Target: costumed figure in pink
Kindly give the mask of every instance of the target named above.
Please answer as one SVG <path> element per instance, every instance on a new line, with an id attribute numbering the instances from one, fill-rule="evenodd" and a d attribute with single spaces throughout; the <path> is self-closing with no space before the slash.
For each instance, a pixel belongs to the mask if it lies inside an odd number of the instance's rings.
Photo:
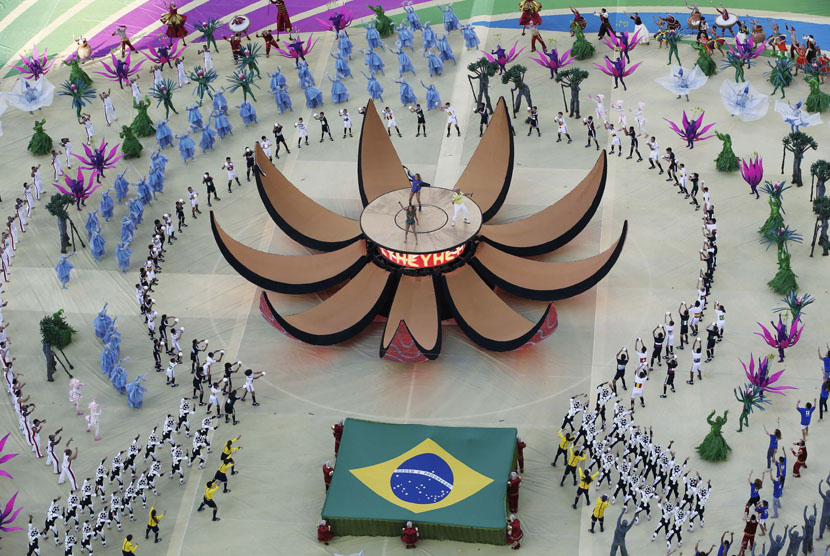
<path id="1" fill-rule="evenodd" d="M 499 66 L 499 76 L 504 72 L 506 64 L 516 59 L 525 48 L 522 48 L 517 51 L 518 40 L 516 41 L 511 49 L 509 53 L 499 44 L 497 44 L 497 48 L 489 54 L 485 51 L 482 52 L 485 57 L 491 62 L 496 62 Z"/>
<path id="2" fill-rule="evenodd" d="M 602 121 L 603 123 L 607 123 L 607 111 L 604 105 L 604 95 L 599 93 L 594 96 L 588 94 L 588 98 L 593 101 L 597 105 L 595 111 L 598 121 Z"/>
<path id="3" fill-rule="evenodd" d="M 80 402 L 83 396 L 82 389 L 84 385 L 78 378 L 72 378 L 69 382 L 69 402 L 75 407 L 76 415 L 82 415 L 84 414 L 80 409 Z"/>
<path id="4" fill-rule="evenodd" d="M 614 77 L 615 89 L 621 84 L 626 92 L 627 88 L 624 82 L 624 78 L 630 76 L 642 62 L 635 63 L 629 67 L 624 57 L 622 55 L 618 58 L 612 61 L 608 56 L 604 57 L 605 63 L 601 64 L 594 63 L 594 66 L 605 74 Z"/>
<path id="5" fill-rule="evenodd" d="M 788 329 L 787 325 L 783 321 L 780 314 L 777 326 L 774 322 L 770 322 L 773 333 L 760 323 L 758 323 L 763 332 L 761 333 L 756 332 L 755 334 L 761 336 L 769 346 L 773 347 L 778 349 L 779 357 L 779 362 L 784 362 L 785 353 L 784 350 L 795 345 L 800 338 L 804 325 L 798 317 L 794 320 Z"/>
<path id="6" fill-rule="evenodd" d="M 570 55 L 571 49 L 569 49 L 560 55 L 556 48 L 551 48 L 549 51 L 538 54 L 539 58 L 530 58 L 540 65 L 549 69 L 550 71 L 550 78 L 554 79 L 555 75 L 558 74 L 558 70 L 565 66 L 570 64 L 574 61 L 574 57 Z"/>
<path id="7" fill-rule="evenodd" d="M 648 137 L 648 134 L 646 127 L 647 119 L 644 115 L 644 111 L 643 110 L 645 106 L 645 102 L 637 102 L 637 108 L 628 110 L 635 116 L 635 121 L 637 125 L 638 129 L 638 136 Z"/>
<path id="8" fill-rule="evenodd" d="M 758 387 L 765 393 L 770 392 L 784 395 L 783 390 L 792 389 L 796 389 L 796 387 L 790 386 L 773 386 L 779 379 L 785 370 L 783 369 L 776 373 L 770 375 L 769 363 L 775 357 L 771 353 L 766 357 L 758 358 L 758 367 L 756 372 L 754 356 L 751 354 L 750 359 L 749 368 L 743 361 L 739 360 L 751 385 Z"/>
<path id="9" fill-rule="evenodd" d="M 71 178 L 69 174 L 65 172 L 64 177 L 66 187 L 56 184 L 53 185 L 62 193 L 73 196 L 75 198 L 77 209 L 81 211 L 81 206 L 85 206 L 85 202 L 99 186 L 99 184 L 93 185 L 91 178 L 89 185 L 85 187 L 85 179 L 79 167 L 76 179 Z"/>
<path id="10" fill-rule="evenodd" d="M 341 30 L 345 31 L 352 21 L 352 10 L 346 11 L 345 6 L 342 5 L 339 12 L 330 13 L 328 19 L 316 18 L 323 28 L 334 32 L 336 36 L 339 36 Z"/>
<path id="11" fill-rule="evenodd" d="M 90 176 L 89 183 L 91 185 L 94 177 L 96 183 L 100 184 L 100 178 L 105 177 L 104 170 L 115 168 L 115 163 L 123 157 L 123 154 L 115 157 L 117 149 L 121 145 L 117 144 L 107 153 L 107 144 L 103 138 L 99 147 L 90 149 L 86 144 L 82 144 L 86 155 L 85 157 L 77 154 L 73 154 L 82 164 L 79 168 L 79 173 L 81 169 L 93 171 Z"/>
<path id="12" fill-rule="evenodd" d="M 86 416 L 87 426 L 86 432 L 91 432 L 94 428 L 94 441 L 100 441 L 99 428 L 100 425 L 99 418 L 102 412 L 101 406 L 94 399 L 88 404 L 89 414 Z"/>
<path id="13" fill-rule="evenodd" d="M 54 63 L 54 59 L 50 62 L 47 55 L 47 49 L 43 50 L 42 54 L 38 54 L 37 46 L 33 45 L 33 54 L 29 57 L 20 54 L 21 61 L 21 65 L 10 66 L 20 71 L 25 79 L 36 81 L 47 73 Z"/>

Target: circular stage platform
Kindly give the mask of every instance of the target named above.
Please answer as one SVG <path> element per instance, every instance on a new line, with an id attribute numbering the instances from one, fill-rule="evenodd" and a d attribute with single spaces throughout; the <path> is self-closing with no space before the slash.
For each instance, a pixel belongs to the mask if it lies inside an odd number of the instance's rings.
<path id="1" fill-rule="evenodd" d="M 482 224 L 482 213 L 477 204 L 469 196 L 463 201 L 469 212 L 469 224 L 464 223 L 463 213 L 458 216 L 455 226 L 450 225 L 453 214 L 452 193 L 450 189 L 434 187 L 423 187 L 420 192 L 422 210 L 418 211 L 417 234 L 418 244 L 411 233 L 405 242 L 405 212 L 398 203 L 404 206 L 408 204 L 410 189 L 399 189 L 381 195 L 364 208 L 360 220 L 361 229 L 367 238 L 379 246 L 399 253 L 414 254 L 426 254 L 452 251 L 464 244 L 478 233 Z M 417 204 L 417 199 L 413 196 L 413 204 Z"/>

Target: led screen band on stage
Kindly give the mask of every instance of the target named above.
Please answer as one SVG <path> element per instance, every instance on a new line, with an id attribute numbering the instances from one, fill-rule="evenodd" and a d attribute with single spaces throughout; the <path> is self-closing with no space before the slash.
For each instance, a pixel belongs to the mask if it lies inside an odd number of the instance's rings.
<path id="1" fill-rule="evenodd" d="M 400 266 L 417 269 L 428 268 L 444 265 L 458 258 L 464 252 L 465 244 L 459 246 L 450 250 L 433 253 L 403 253 L 380 247 L 378 249 L 382 256 L 391 262 Z"/>

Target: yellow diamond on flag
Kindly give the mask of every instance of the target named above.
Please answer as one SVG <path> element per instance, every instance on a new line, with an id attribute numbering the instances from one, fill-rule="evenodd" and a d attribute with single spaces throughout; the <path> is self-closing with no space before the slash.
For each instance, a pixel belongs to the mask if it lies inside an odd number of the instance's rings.
<path id="1" fill-rule="evenodd" d="M 391 503 L 415 513 L 421 513 L 451 506 L 475 494 L 490 484 L 494 480 L 477 472 L 450 454 L 434 441 L 428 438 L 401 455 L 381 463 L 370 466 L 349 470 L 353 475 L 374 493 Z"/>

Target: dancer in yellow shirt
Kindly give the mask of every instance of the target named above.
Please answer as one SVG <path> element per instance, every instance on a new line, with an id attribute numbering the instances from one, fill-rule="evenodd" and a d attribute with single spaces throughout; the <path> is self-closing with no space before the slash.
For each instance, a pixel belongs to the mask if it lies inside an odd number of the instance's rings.
<path id="1" fill-rule="evenodd" d="M 464 196 L 472 197 L 472 193 L 468 194 L 463 193 L 460 188 L 456 187 L 453 191 L 452 195 L 453 211 L 453 216 L 451 222 L 451 226 L 454 226 L 459 213 L 463 213 L 463 220 L 465 224 L 471 223 L 469 219 L 469 212 L 464 202 Z"/>
<path id="2" fill-rule="evenodd" d="M 580 468 L 578 468 L 579 478 L 579 485 L 576 494 L 574 504 L 572 505 L 573 509 L 577 509 L 577 504 L 579 500 L 580 496 L 584 494 L 586 501 L 586 505 L 590 505 L 589 492 L 591 482 L 599 475 L 599 471 L 591 475 Z"/>
<path id="3" fill-rule="evenodd" d="M 219 487 L 215 480 L 211 480 L 206 483 L 203 500 L 203 501 L 197 509 L 197 511 L 202 511 L 205 506 L 211 507 L 213 511 L 212 521 L 218 521 L 221 519 L 217 515 L 218 507 L 213 499 L 213 497 Z"/>
<path id="4" fill-rule="evenodd" d="M 600 527 L 600 532 L 604 532 L 604 513 L 609 506 L 608 495 L 603 494 L 597 501 L 591 517 L 592 524 L 589 532 L 594 533 L 594 528 L 598 520 Z"/>
<path id="5" fill-rule="evenodd" d="M 135 553 L 138 547 L 138 543 L 132 543 L 133 536 L 130 534 L 128 534 L 123 542 L 122 547 L 122 556 L 129 556 Z"/>
<path id="6" fill-rule="evenodd" d="M 149 514 L 148 523 L 145 533 L 145 539 L 149 538 L 149 533 L 152 531 L 154 534 L 154 542 L 157 543 L 161 541 L 161 539 L 159 536 L 159 521 L 163 518 L 165 514 L 163 513 L 160 514 L 156 512 L 155 508 L 151 506 Z"/>
<path id="7" fill-rule="evenodd" d="M 564 481 L 569 474 L 573 475 L 574 486 L 577 486 L 577 473 L 576 473 L 578 464 L 586 459 L 582 449 L 580 449 L 575 453 L 572 446 L 568 446 L 568 457 L 565 471 L 560 482 L 560 487 L 564 485 Z"/>

